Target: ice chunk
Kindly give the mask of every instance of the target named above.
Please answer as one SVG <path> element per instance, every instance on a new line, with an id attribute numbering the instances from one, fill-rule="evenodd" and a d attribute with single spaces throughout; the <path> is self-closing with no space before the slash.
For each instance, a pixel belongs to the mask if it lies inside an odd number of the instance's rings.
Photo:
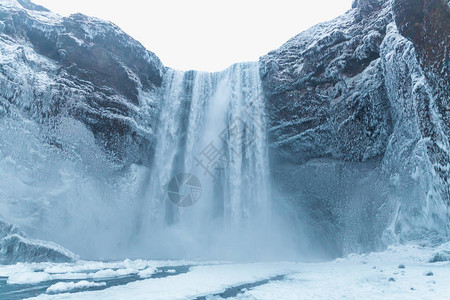
<path id="1" fill-rule="evenodd" d="M 46 292 L 49 293 L 57 293 L 70 291 L 78 289 L 83 289 L 87 288 L 96 287 L 106 286 L 106 282 L 94 282 L 83 280 L 82 281 L 76 282 L 59 282 L 47 288 Z"/>
<path id="2" fill-rule="evenodd" d="M 110 278 L 123 276 L 133 274 L 139 273 L 138 272 L 136 269 L 132 268 L 127 268 L 125 269 L 117 269 L 119 270 L 108 269 L 97 271 L 97 272 L 93 274 L 92 278 Z"/>
<path id="3" fill-rule="evenodd" d="M 152 267 L 149 267 L 145 269 L 140 271 L 138 274 L 139 277 L 144 278 L 148 278 L 156 272 L 156 268 Z"/>

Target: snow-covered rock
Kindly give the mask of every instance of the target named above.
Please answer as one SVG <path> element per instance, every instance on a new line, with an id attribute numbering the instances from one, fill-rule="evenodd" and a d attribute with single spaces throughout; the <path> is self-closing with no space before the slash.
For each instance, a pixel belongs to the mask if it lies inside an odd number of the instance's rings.
<path id="1" fill-rule="evenodd" d="M 45 240 L 49 239 L 72 249 L 77 253 L 89 244 L 93 248 L 108 247 L 95 228 L 115 223 L 116 229 L 100 230 L 115 235 L 113 243 L 117 243 L 117 233 L 122 230 L 129 237 L 129 229 L 117 219 L 131 220 L 126 211 L 134 210 L 125 200 L 118 205 L 118 198 L 129 200 L 138 190 L 134 184 L 140 184 L 140 176 L 150 164 L 154 146 L 154 130 L 157 121 L 159 88 L 165 68 L 156 56 L 112 23 L 78 14 L 64 18 L 26 0 L 0 0 L 0 214 L 4 220 L 16 224 L 30 236 Z M 19 253 L 24 249 L 39 247 L 30 241 L 17 237 L 4 241 L 3 249 L 9 249 L 13 245 L 21 245 L 15 253 L 22 261 L 27 252 Z M 14 261 L 15 257 L 9 257 L 8 261 Z M 84 233 L 80 242 L 80 232 Z"/>
<path id="2" fill-rule="evenodd" d="M 450 73 L 450 12 L 449 1 L 446 6 L 444 1 L 438 1 L 422 0 L 413 2 L 397 0 L 393 2 L 393 9 L 396 25 L 401 35 L 411 41 L 416 54 L 417 63 L 420 67 L 423 79 L 426 83 L 428 95 L 421 98 L 417 106 L 417 117 L 421 136 L 429 141 L 426 146 L 426 150 L 434 171 L 442 183 L 436 190 L 448 205 L 450 202 Z"/>
<path id="3" fill-rule="evenodd" d="M 13 264 L 19 262 L 71 262 L 77 259 L 76 255 L 64 248 L 56 244 L 51 242 L 29 239 L 13 225 L 0 221 L 0 264 Z"/>
<path id="4" fill-rule="evenodd" d="M 450 196 L 449 107 L 448 101 L 450 88 L 448 71 L 449 39 L 449 11 L 441 1 L 407 1 L 357 0 L 348 12 L 334 20 L 317 25 L 293 38 L 281 47 L 260 58 L 260 71 L 268 103 L 268 112 L 270 119 L 271 163 L 276 195 L 295 206 L 299 213 L 294 217 L 308 232 L 307 236 L 322 236 L 322 239 L 312 238 L 310 242 L 326 249 L 334 248 L 346 252 L 378 249 L 387 243 L 419 239 L 432 236 L 432 243 L 440 242 L 448 237 L 450 212 L 448 202 Z"/>
<path id="5" fill-rule="evenodd" d="M 437 252 L 436 252 L 429 261 L 429 262 L 433 263 L 438 262 L 446 262 L 450 261 L 450 251 L 446 250 L 441 250 Z"/>
<path id="6" fill-rule="evenodd" d="M 115 159 L 126 164 L 137 162 L 147 164 L 151 156 L 153 144 L 152 130 L 154 119 L 152 114 L 156 113 L 156 103 L 153 103 L 157 87 L 161 86 L 162 76 L 165 69 L 158 58 L 112 23 L 78 14 L 64 17 L 54 14 L 28 1 L 5 0 L 0 3 L 0 20 L 3 24 L 0 36 L 1 65 L 0 72 L 0 113 L 11 111 L 15 106 L 24 114 L 43 124 L 56 124 L 63 115 L 82 122 L 94 135 L 105 150 Z M 57 140 L 52 143 L 60 144 Z"/>

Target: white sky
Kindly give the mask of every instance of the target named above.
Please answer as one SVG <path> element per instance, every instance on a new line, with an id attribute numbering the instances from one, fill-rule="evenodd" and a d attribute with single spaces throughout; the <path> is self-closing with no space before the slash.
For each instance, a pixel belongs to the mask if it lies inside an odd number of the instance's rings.
<path id="1" fill-rule="evenodd" d="M 223 69 L 235 62 L 254 61 L 271 50 L 276 49 L 293 36 L 317 23 L 334 18 L 351 8 L 351 0 L 275 0 L 271 1 L 261 0 L 141 0 L 32 0 L 36 3 L 42 5 L 53 11 L 65 16 L 78 12 L 112 21 L 158 56 L 166 66 L 182 70 L 193 69 L 207 71 L 215 71 Z"/>

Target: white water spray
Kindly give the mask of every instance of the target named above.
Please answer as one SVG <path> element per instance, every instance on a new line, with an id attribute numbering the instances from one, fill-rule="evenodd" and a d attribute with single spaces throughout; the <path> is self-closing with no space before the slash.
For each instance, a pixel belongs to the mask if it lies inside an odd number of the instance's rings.
<path id="1" fill-rule="evenodd" d="M 265 109 L 257 63 L 243 63 L 234 65 L 222 72 L 214 73 L 168 70 L 164 78 L 163 87 L 164 92 L 159 125 L 157 132 L 157 145 L 148 188 L 141 207 L 142 239 L 154 240 L 161 244 L 161 239 L 176 248 L 171 255 L 232 257 L 249 255 L 249 248 L 258 248 L 262 252 L 273 248 L 272 241 L 269 236 L 276 226 L 270 221 L 270 192 Z M 178 207 L 168 199 L 168 184 L 176 175 L 183 173 L 191 174 L 198 178 L 201 184 L 201 196 L 192 207 Z M 255 258 L 255 252 L 250 255 Z"/>

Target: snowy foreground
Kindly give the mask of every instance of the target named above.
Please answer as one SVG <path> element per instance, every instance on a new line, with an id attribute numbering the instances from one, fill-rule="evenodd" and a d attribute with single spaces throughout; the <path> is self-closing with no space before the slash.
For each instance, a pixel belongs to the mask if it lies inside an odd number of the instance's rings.
<path id="1" fill-rule="evenodd" d="M 450 242 L 440 247 L 433 249 L 410 245 L 391 248 L 383 252 L 364 255 L 352 255 L 344 259 L 320 263 L 273 262 L 257 263 L 204 262 L 194 261 L 161 261 L 127 260 L 120 262 L 102 262 L 80 261 L 73 263 L 43 263 L 21 264 L 0 267 L 0 299 L 21 299 L 25 298 L 42 299 L 166 299 L 326 299 L 446 299 L 450 296 Z"/>

